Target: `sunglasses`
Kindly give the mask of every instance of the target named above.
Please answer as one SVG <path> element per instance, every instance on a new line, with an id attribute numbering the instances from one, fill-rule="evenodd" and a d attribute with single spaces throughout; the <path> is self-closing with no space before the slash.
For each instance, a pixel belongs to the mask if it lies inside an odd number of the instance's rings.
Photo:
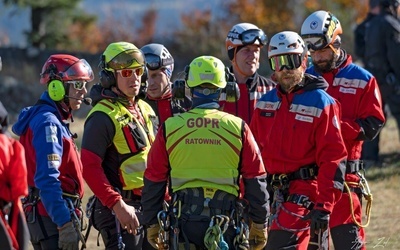
<path id="1" fill-rule="evenodd" d="M 145 57 L 146 61 L 146 65 L 149 70 L 157 70 L 163 67 L 171 64 L 174 62 L 172 57 L 170 57 L 162 59 L 158 56 L 153 54 L 146 54 Z"/>
<path id="2" fill-rule="evenodd" d="M 117 72 L 124 78 L 129 78 L 133 76 L 135 74 L 137 76 L 142 76 L 144 72 L 144 67 L 140 67 L 138 68 L 131 69 L 127 69 L 117 70 Z"/>
<path id="3" fill-rule="evenodd" d="M 282 55 L 274 56 L 269 59 L 270 66 L 273 71 L 280 71 L 284 69 L 285 68 L 289 70 L 291 70 L 299 68 L 301 64 L 302 60 L 302 55 L 300 54 L 285 54 L 287 55 Z"/>
<path id="4" fill-rule="evenodd" d="M 73 81 L 66 81 L 67 84 L 72 84 L 75 90 L 83 90 L 81 89 L 85 88 L 87 82 L 85 81 L 81 81 L 75 80 Z"/>

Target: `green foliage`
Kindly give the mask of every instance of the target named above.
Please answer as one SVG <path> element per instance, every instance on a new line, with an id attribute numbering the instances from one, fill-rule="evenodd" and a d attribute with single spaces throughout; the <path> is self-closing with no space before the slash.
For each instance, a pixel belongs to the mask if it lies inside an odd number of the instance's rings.
<path id="1" fill-rule="evenodd" d="M 71 39 L 70 28 L 73 24 L 80 23 L 93 23 L 96 21 L 96 17 L 88 15 L 81 10 L 78 9 L 78 5 L 82 0 L 2 0 L 7 5 L 15 5 L 24 8 L 29 8 L 31 12 L 31 30 L 25 32 L 29 44 L 34 47 L 42 49 L 69 49 L 72 42 Z"/>

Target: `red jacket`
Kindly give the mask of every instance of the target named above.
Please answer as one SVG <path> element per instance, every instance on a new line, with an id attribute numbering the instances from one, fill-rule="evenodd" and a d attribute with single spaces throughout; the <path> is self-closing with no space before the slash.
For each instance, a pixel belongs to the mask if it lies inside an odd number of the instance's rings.
<path id="1" fill-rule="evenodd" d="M 364 69 L 352 63 L 352 57 L 348 55 L 340 66 L 330 72 L 322 74 L 322 77 L 328 82 L 329 86 L 327 92 L 339 102 L 342 108 L 341 121 L 343 138 L 348 152 L 348 160 L 357 160 L 360 158 L 363 141 L 374 138 L 379 132 L 381 127 L 385 121 L 382 105 L 381 94 L 375 78 L 373 75 Z M 318 75 L 312 66 L 308 71 L 314 75 Z M 375 128 L 373 124 L 378 124 Z M 367 122 L 370 120 L 376 122 Z"/>
<path id="2" fill-rule="evenodd" d="M 7 222 L 4 217 L 2 209 L 0 212 L 0 216 L 7 228 L 9 238 L 10 238 L 15 249 L 20 249 L 24 244 L 21 240 L 22 231 L 21 227 L 22 223 L 26 223 L 25 221 L 21 222 L 22 208 L 20 198 L 28 194 L 27 176 L 27 172 L 23 146 L 17 141 L 3 134 L 0 134 L 0 199 L 4 202 L 13 202 L 12 210 L 10 214 L 11 215 Z"/>
<path id="3" fill-rule="evenodd" d="M 290 186 L 289 192 L 309 195 L 311 200 L 316 202 L 318 208 L 331 212 L 336 201 L 341 197 L 343 187 L 346 152 L 340 131 L 339 118 L 339 107 L 333 98 L 328 95 L 324 90 L 327 86 L 326 82 L 321 78 L 317 78 L 306 74 L 304 86 L 289 94 L 283 94 L 280 90 L 280 86 L 264 95 L 257 104 L 250 126 L 255 138 L 259 145 L 266 169 L 269 174 L 286 174 L 294 172 L 306 165 L 315 164 L 319 167 L 317 182 L 302 181 Z M 318 184 L 318 194 L 315 188 Z"/>

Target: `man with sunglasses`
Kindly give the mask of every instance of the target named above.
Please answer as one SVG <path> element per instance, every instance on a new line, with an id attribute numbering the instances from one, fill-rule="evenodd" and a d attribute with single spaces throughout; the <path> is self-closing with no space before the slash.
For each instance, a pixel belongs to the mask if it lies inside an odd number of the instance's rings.
<path id="1" fill-rule="evenodd" d="M 259 28 L 255 25 L 250 23 L 239 23 L 232 27 L 227 36 L 225 43 L 229 59 L 232 64 L 230 70 L 234 75 L 240 91 L 240 99 L 235 102 L 227 102 L 226 97 L 221 94 L 220 103 L 222 110 L 240 117 L 248 123 L 250 122 L 257 100 L 263 95 L 275 87 L 275 83 L 270 79 L 265 78 L 257 73 L 259 67 L 260 51 L 263 46 L 267 45 L 268 40 L 266 34 Z"/>
<path id="2" fill-rule="evenodd" d="M 191 107 L 191 99 L 185 95 L 182 101 L 174 98 L 173 99 L 171 78 L 174 67 L 174 60 L 170 52 L 166 49 L 164 45 L 155 43 L 144 45 L 141 49 L 144 54 L 146 60 L 147 74 L 147 83 L 148 83 L 145 100 L 153 109 L 157 115 L 159 124 L 162 124 L 168 117 L 185 112 Z"/>
<path id="3" fill-rule="evenodd" d="M 116 42 L 108 45 L 101 57 L 100 64 L 100 83 L 93 86 L 90 93 L 94 106 L 88 115 L 85 123 L 82 144 L 83 176 L 97 199 L 93 207 L 92 221 L 94 228 L 100 232 L 106 249 L 141 249 L 144 237 L 144 230 L 140 225 L 141 203 L 141 192 L 143 185 L 143 175 L 146 165 L 147 155 L 154 138 L 154 128 L 153 124 L 157 118 L 151 107 L 138 97 L 142 77 L 145 69 L 145 58 L 141 51 L 133 44 L 126 42 Z"/>
<path id="4" fill-rule="evenodd" d="M 307 49 L 302 39 L 297 33 L 290 31 L 283 31 L 273 36 L 269 44 L 268 56 L 271 68 L 274 72 L 277 83 L 277 87 L 261 97 L 258 102 L 250 124 L 250 128 L 259 146 L 266 169 L 269 175 L 267 179 L 274 191 L 273 201 L 271 205 L 270 229 L 266 249 L 307 249 L 309 238 L 316 231 L 326 231 L 333 206 L 341 196 L 343 186 L 346 152 L 343 140 L 340 133 L 339 114 L 339 107 L 335 100 L 324 91 L 329 84 L 321 77 L 315 77 L 305 73 L 307 66 Z"/>
<path id="5" fill-rule="evenodd" d="M 48 87 L 34 106 L 27 107 L 22 110 L 17 121 L 12 128 L 13 132 L 20 137 L 20 141 L 25 148 L 25 152 L 28 175 L 29 194 L 24 199 L 24 208 L 32 244 L 34 249 L 78 249 L 78 237 L 81 233 L 77 225 L 81 215 L 80 206 L 84 188 L 84 182 L 82 176 L 82 164 L 74 141 L 76 137 L 70 130 L 68 120 L 73 121 L 72 110 L 78 110 L 85 101 L 86 83 L 93 80 L 94 76 L 90 65 L 83 59 L 79 59 L 72 55 L 60 54 L 50 55 L 43 66 L 40 76 L 40 83 Z"/>
<path id="6" fill-rule="evenodd" d="M 352 57 L 341 47 L 341 40 L 342 28 L 338 19 L 331 13 L 320 10 L 309 15 L 302 24 L 301 35 L 310 49 L 313 65 L 306 70 L 311 74 L 321 76 L 328 82 L 327 92 L 339 102 L 342 108 L 340 123 L 342 128 L 341 133 L 347 149 L 347 161 L 344 188 L 342 197 L 335 206 L 332 212 L 330 222 L 330 231 L 335 249 L 365 249 L 365 234 L 363 229 L 361 201 L 363 195 L 368 200 L 367 209 L 372 198 L 362 172 L 363 165 L 360 159 L 363 142 L 374 139 L 380 131 L 385 121 L 382 106 L 380 91 L 375 78 L 370 72 L 352 63 Z"/>

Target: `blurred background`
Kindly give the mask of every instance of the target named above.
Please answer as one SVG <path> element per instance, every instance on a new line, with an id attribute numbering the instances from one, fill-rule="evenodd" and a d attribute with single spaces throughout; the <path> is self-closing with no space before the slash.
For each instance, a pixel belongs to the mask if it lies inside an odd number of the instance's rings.
<path id="1" fill-rule="evenodd" d="M 139 47 L 152 42 L 163 43 L 169 50 L 175 59 L 174 79 L 194 57 L 206 54 L 216 56 L 229 65 L 224 42 L 229 29 L 235 24 L 241 22 L 251 22 L 262 28 L 269 37 L 278 32 L 288 30 L 299 32 L 303 20 L 313 11 L 321 9 L 330 11 L 338 17 L 344 29 L 342 38 L 343 46 L 351 54 L 353 50 L 353 29 L 366 16 L 368 9 L 368 0 L 199 0 L 20 0 L 0 0 L 0 53 L 3 63 L 3 69 L 0 73 L 0 98 L 10 113 L 10 123 L 15 122 L 17 114 L 22 107 L 33 104 L 45 88 L 39 84 L 39 74 L 46 59 L 53 53 L 70 53 L 80 58 L 84 58 L 91 64 L 96 76 L 94 83 L 98 81 L 98 63 L 101 54 L 109 43 L 119 41 L 129 41 Z M 266 76 L 270 74 L 267 58 L 267 51 L 265 47 L 262 51 L 260 73 Z M 80 111 L 75 115 L 84 117 L 89 107 Z"/>

